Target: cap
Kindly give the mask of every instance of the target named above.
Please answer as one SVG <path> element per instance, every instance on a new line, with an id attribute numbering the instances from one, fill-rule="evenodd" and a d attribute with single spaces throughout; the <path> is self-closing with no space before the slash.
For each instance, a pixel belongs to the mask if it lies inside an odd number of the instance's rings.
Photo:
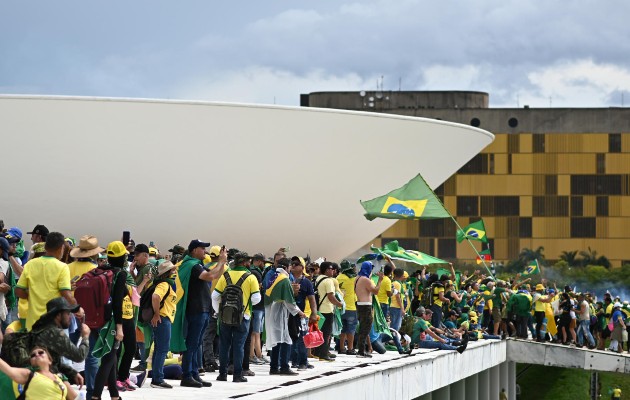
<path id="1" fill-rule="evenodd" d="M 195 239 L 191 241 L 188 247 L 188 251 L 191 252 L 195 249 L 199 247 L 201 247 L 205 248 L 210 247 L 210 243 L 199 241 L 201 240 Z"/>
<path id="2" fill-rule="evenodd" d="M 174 254 L 182 254 L 185 252 L 185 248 L 178 244 L 174 246 L 170 249 L 168 251 Z"/>
<path id="3" fill-rule="evenodd" d="M 49 234 L 49 230 L 43 225 L 36 225 L 31 232 L 27 232 L 27 234 L 38 234 L 42 236 L 46 236 Z"/>
<path id="4" fill-rule="evenodd" d="M 546 288 L 541 284 L 540 283 L 536 285 L 535 290 L 543 290 Z"/>
<path id="5" fill-rule="evenodd" d="M 211 257 L 217 257 L 220 255 L 221 247 L 217 245 L 211 247 L 209 253 Z"/>
<path id="6" fill-rule="evenodd" d="M 120 257 L 125 255 L 128 254 L 128 253 L 124 244 L 120 241 L 115 241 L 110 243 L 107 247 L 107 253 L 108 257 Z"/>
<path id="7" fill-rule="evenodd" d="M 135 254 L 145 253 L 149 253 L 149 247 L 145 244 L 141 243 L 137 245 L 136 244 L 134 251 Z"/>
<path id="8" fill-rule="evenodd" d="M 7 233 L 11 235 L 12 236 L 16 237 L 20 240 L 21 240 L 23 235 L 21 230 L 17 227 L 12 227 L 8 229 Z"/>
<path id="9" fill-rule="evenodd" d="M 239 266 L 239 264 L 252 258 L 245 252 L 239 252 L 235 254 L 234 258 L 234 262 L 236 266 Z"/>
<path id="10" fill-rule="evenodd" d="M 10 248 L 9 243 L 5 238 L 1 237 L 0 238 L 0 249 L 2 249 L 2 256 L 1 256 L 3 260 L 8 261 L 9 250 Z"/>
<path id="11" fill-rule="evenodd" d="M 158 255 L 159 253 L 157 248 L 153 247 L 149 247 L 149 251 L 148 251 L 150 255 Z"/>
<path id="12" fill-rule="evenodd" d="M 264 262 L 266 260 L 265 256 L 261 253 L 257 253 L 252 256 L 252 260 L 259 260 Z"/>

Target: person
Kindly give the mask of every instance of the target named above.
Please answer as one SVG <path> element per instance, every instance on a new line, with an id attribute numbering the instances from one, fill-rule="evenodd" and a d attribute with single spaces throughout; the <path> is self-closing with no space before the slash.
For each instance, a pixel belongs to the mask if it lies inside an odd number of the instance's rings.
<path id="1" fill-rule="evenodd" d="M 354 336 L 358 322 L 357 316 L 355 288 L 355 283 L 357 275 L 355 265 L 344 259 L 340 264 L 341 272 L 336 278 L 339 283 L 339 287 L 344 296 L 345 310 L 341 317 L 342 324 L 341 333 L 339 337 L 339 354 L 356 355 L 357 353 L 354 347 Z M 347 342 L 347 349 L 343 348 Z"/>
<path id="2" fill-rule="evenodd" d="M 370 261 L 363 261 L 355 283 L 355 291 L 357 300 L 356 304 L 359 323 L 359 331 L 357 335 L 356 347 L 358 350 L 357 357 L 372 357 L 366 350 L 371 342 L 369 339 L 373 321 L 372 298 L 379 292 L 383 279 L 383 273 L 378 271 L 378 281 L 376 285 L 370 280 L 374 266 Z"/>
<path id="3" fill-rule="evenodd" d="M 265 314 L 264 302 L 260 302 L 253 307 L 252 313 L 251 330 L 250 361 L 256 364 L 263 364 L 269 361 L 262 353 L 262 349 L 261 338 L 264 326 L 264 312 Z M 250 271 L 256 278 L 259 283 L 259 286 L 262 287 L 262 276 L 265 263 L 265 255 L 258 253 L 252 257 L 252 262 L 250 267 Z"/>
<path id="4" fill-rule="evenodd" d="M 389 308 L 390 318 L 390 327 L 397 331 L 400 329 L 404 312 L 404 296 L 402 283 L 404 280 L 404 273 L 405 271 L 399 268 L 393 271 L 392 293 L 390 309 Z"/>
<path id="5" fill-rule="evenodd" d="M 9 243 L 4 237 L 0 237 L 0 323 L 4 324 L 8 316 L 8 310 L 6 306 L 5 299 L 5 294 L 10 291 L 11 287 L 9 284 L 5 283 L 5 279 L 8 277 L 10 267 L 9 263 L 9 259 L 10 247 Z M 2 338 L 2 330 L 0 330 L 0 343 Z"/>
<path id="6" fill-rule="evenodd" d="M 69 304 L 77 304 L 71 292 L 71 286 L 68 266 L 59 260 L 63 255 L 65 240 L 64 235 L 58 232 L 52 232 L 47 237 L 45 244 L 45 255 L 31 260 L 25 265 L 21 276 L 16 285 L 15 293 L 18 297 L 29 301 L 28 312 L 26 319 L 26 329 L 30 331 L 33 325 L 46 311 L 46 303 L 50 300 L 60 296 L 66 298 Z"/>
<path id="7" fill-rule="evenodd" d="M 37 252 L 37 248 L 39 243 L 45 243 L 49 234 L 48 228 L 44 225 L 38 224 L 31 232 L 27 232 L 28 235 L 31 235 L 31 240 L 33 243 L 30 250 L 29 255 L 29 261 L 34 258 Z M 62 253 L 59 258 L 63 255 Z M 64 241 L 65 243 L 65 236 Z"/>
<path id="8" fill-rule="evenodd" d="M 611 339 L 609 349 L 611 351 L 621 353 L 623 349 L 622 344 L 622 333 L 625 328 L 625 314 L 621 310 L 622 304 L 619 302 L 614 302 L 613 307 L 612 314 L 610 320 L 613 324 L 613 329 L 611 332 Z"/>
<path id="9" fill-rule="evenodd" d="M 207 325 L 212 305 L 209 282 L 220 277 L 217 273 L 221 271 L 227 260 L 227 252 L 222 248 L 217 267 L 211 270 L 204 266 L 203 261 L 206 255 L 206 249 L 211 244 L 194 238 L 189 244 L 188 252 L 178 270 L 181 286 L 184 292 L 181 299 L 177 305 L 177 309 L 171 332 L 172 339 L 171 350 L 175 352 L 183 352 L 182 359 L 183 375 L 180 386 L 198 388 L 212 386 L 210 382 L 202 381 L 199 376 L 200 347 L 204 331 Z"/>
<path id="10" fill-rule="evenodd" d="M 207 372 L 215 372 L 219 368 L 216 361 L 218 357 L 218 342 L 217 329 L 218 325 L 216 316 L 215 315 L 216 311 L 211 308 L 208 320 L 208 325 L 204 331 L 202 340 L 203 354 L 203 369 Z M 224 273 L 228 266 L 224 264 L 218 267 L 219 256 L 221 251 L 221 247 L 215 245 L 210 248 L 209 255 L 210 261 L 203 266 L 214 272 L 218 276 Z M 210 294 L 213 292 L 219 279 L 213 279 L 210 288 Z"/>
<path id="11" fill-rule="evenodd" d="M 510 296 L 507 305 L 508 311 L 514 315 L 516 319 L 516 331 L 517 337 L 524 339 L 528 339 L 527 328 L 528 320 L 530 316 L 531 304 L 531 297 L 528 297 L 526 290 L 522 289 Z"/>
<path id="12" fill-rule="evenodd" d="M 294 280 L 292 285 L 295 298 L 295 302 L 298 307 L 309 320 L 309 324 L 317 324 L 317 308 L 313 286 L 312 282 L 304 275 L 304 268 L 306 263 L 299 257 L 293 257 L 291 263 L 292 263 L 291 274 Z M 308 351 L 304 344 L 303 335 L 298 335 L 292 347 L 292 358 L 291 356 L 292 365 L 299 371 L 303 371 L 314 367 L 308 361 Z"/>
<path id="13" fill-rule="evenodd" d="M 220 300 L 229 283 L 236 285 L 242 277 L 246 276 L 240 286 L 243 295 L 242 303 L 245 308 L 242 319 L 241 324 L 237 326 L 228 325 L 219 319 L 220 340 L 219 369 L 218 381 L 227 381 L 227 371 L 231 351 L 233 363 L 233 382 L 247 382 L 247 378 L 243 376 L 242 366 L 244 354 L 244 345 L 249 329 L 251 314 L 251 306 L 261 301 L 260 289 L 256 277 L 250 273 L 248 269 L 251 263 L 251 258 L 246 252 L 239 252 L 234 255 L 234 267 L 221 275 L 212 294 L 212 306 L 214 310 L 219 310 Z M 221 254 L 225 256 L 225 249 L 221 249 Z M 229 276 L 230 282 L 226 281 Z"/>
<path id="14" fill-rule="evenodd" d="M 34 370 L 27 368 L 12 367 L 0 358 L 0 370 L 4 373 L 11 379 L 24 387 L 28 385 L 25 395 L 26 400 L 55 399 L 63 399 L 73 400 L 77 398 L 78 394 L 72 386 L 59 375 L 52 372 L 51 367 L 53 363 L 51 355 L 45 347 L 41 346 L 34 346 L 30 351 L 30 365 Z"/>
<path id="15" fill-rule="evenodd" d="M 612 389 L 611 399 L 614 400 L 619 400 L 621 399 L 622 391 L 620 387 L 618 386 L 617 386 Z"/>
<path id="16" fill-rule="evenodd" d="M 450 300 L 445 297 L 445 284 L 448 280 L 448 275 L 444 274 L 432 285 L 431 293 L 432 299 L 430 308 L 432 312 L 432 317 L 431 324 L 436 327 L 440 326 L 442 321 L 443 315 L 442 309 L 444 304 L 450 304 Z"/>
<path id="17" fill-rule="evenodd" d="M 164 381 L 164 363 L 169 350 L 171 334 L 171 326 L 176 314 L 176 306 L 178 294 L 175 282 L 176 274 L 176 268 L 171 261 L 165 261 L 158 265 L 158 275 L 154 280 L 155 289 L 152 295 L 153 317 L 149 324 L 153 327 L 154 348 L 152 362 L 152 380 L 150 385 L 155 388 L 170 389 L 173 387 Z"/>
<path id="18" fill-rule="evenodd" d="M 584 293 L 580 293 L 578 296 L 578 301 L 579 307 L 578 312 L 579 324 L 577 332 L 578 342 L 578 347 L 583 347 L 585 336 L 588 343 L 588 349 L 594 349 L 596 344 L 593 335 L 591 334 L 590 327 L 591 323 L 590 306 L 588 302 Z"/>
<path id="19" fill-rule="evenodd" d="M 388 264 L 383 267 L 383 280 L 378 294 L 377 295 L 377 299 L 383 312 L 384 317 L 387 319 L 389 316 L 389 309 L 390 299 L 392 296 L 392 284 L 391 277 L 393 269 L 392 270 L 392 265 Z"/>
<path id="20" fill-rule="evenodd" d="M 324 323 L 321 328 L 324 338 L 323 344 L 312 350 L 312 355 L 321 360 L 328 361 L 333 361 L 335 356 L 330 353 L 330 343 L 333 326 L 334 312 L 334 307 L 341 307 L 342 303 L 335 297 L 335 285 L 333 276 L 334 272 L 333 263 L 326 261 L 320 265 L 320 273 L 315 283 L 315 288 L 319 297 L 319 301 L 317 308 L 324 318 Z"/>
<path id="21" fill-rule="evenodd" d="M 545 341 L 541 333 L 542 328 L 545 317 L 545 303 L 549 303 L 552 302 L 553 298 L 552 296 L 548 296 L 542 295 L 546 288 L 540 283 L 536 285 L 535 290 L 536 292 L 533 294 L 532 299 L 534 306 L 534 317 L 536 321 L 535 332 L 535 340 L 538 342 L 543 342 Z"/>
<path id="22" fill-rule="evenodd" d="M 468 335 L 465 335 L 459 347 L 448 344 L 448 340 L 438 335 L 430 322 L 432 320 L 433 312 L 429 309 L 425 309 L 421 317 L 416 319 L 416 321 L 413 327 L 413 333 L 411 337 L 411 343 L 418 345 L 419 348 L 446 350 L 455 350 L 461 354 L 466 350 L 468 341 Z"/>

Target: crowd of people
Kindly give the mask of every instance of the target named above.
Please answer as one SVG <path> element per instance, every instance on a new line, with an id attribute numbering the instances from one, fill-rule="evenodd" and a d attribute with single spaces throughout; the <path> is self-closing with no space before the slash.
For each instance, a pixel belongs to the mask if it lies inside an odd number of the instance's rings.
<path id="1" fill-rule="evenodd" d="M 249 363 L 269 366 L 269 374 L 293 376 L 314 367 L 308 360 L 334 362 L 337 357 L 372 357 L 373 352 L 409 354 L 416 348 L 437 349 L 463 353 L 471 340 L 501 340 L 510 335 L 539 341 L 552 340 L 570 345 L 603 348 L 605 339 L 610 339 L 610 350 L 621 352 L 627 346 L 629 304 L 607 294 L 601 303 L 589 294 L 547 287 L 544 281 L 531 287 L 527 280 L 501 281 L 478 272 L 459 274 L 452 268 L 441 276 L 423 269 L 410 273 L 386 256 L 382 262 L 364 261 L 357 266 L 346 260 L 339 263 L 288 255 L 283 247 L 270 258 L 194 239 L 186 246 L 175 245 L 164 255 L 152 244 L 136 243 L 128 237 L 101 247 L 97 238 L 87 234 L 77 241 L 38 224 L 29 234 L 33 244 L 27 250 L 21 229 L 0 227 L 0 319 L 2 326 L 0 393 L 3 397 L 24 392 L 27 398 L 77 398 L 76 385 L 85 385 L 87 399 L 99 399 L 106 386 L 112 399 L 120 399 L 120 392 L 137 390 L 147 380 L 153 388 L 172 389 L 169 380 L 179 380 L 179 386 L 198 388 L 213 386 L 201 376 L 215 371 L 217 381 L 245 382 L 254 375 Z M 140 362 L 132 368 L 134 357 Z"/>

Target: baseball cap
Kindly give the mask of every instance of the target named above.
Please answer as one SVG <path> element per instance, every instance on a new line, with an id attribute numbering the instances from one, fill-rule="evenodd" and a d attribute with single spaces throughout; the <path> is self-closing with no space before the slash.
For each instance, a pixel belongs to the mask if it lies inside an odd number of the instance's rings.
<path id="1" fill-rule="evenodd" d="M 150 255 L 158 255 L 158 249 L 154 247 L 149 247 L 149 251 L 148 251 Z"/>
<path id="2" fill-rule="evenodd" d="M 188 251 L 191 252 L 196 248 L 201 247 L 205 248 L 210 247 L 210 243 L 199 241 L 201 240 L 195 239 L 191 241 L 188 247 Z"/>
<path id="3" fill-rule="evenodd" d="M 168 250 L 170 253 L 177 254 L 182 254 L 185 252 L 185 248 L 183 247 L 178 244 L 174 246 L 172 246 L 174 247 Z"/>
<path id="4" fill-rule="evenodd" d="M 36 225 L 31 232 L 27 232 L 27 234 L 38 234 L 42 236 L 46 236 L 49 234 L 49 230 L 43 225 Z"/>
<path id="5" fill-rule="evenodd" d="M 137 245 L 136 244 L 134 251 L 135 254 L 145 253 L 149 253 L 149 247 L 145 244 L 141 243 Z"/>
<path id="6" fill-rule="evenodd" d="M 110 243 L 107 247 L 107 253 L 108 257 L 119 257 L 123 256 L 128 253 L 124 244 L 120 241 L 115 241 Z"/>
<path id="7" fill-rule="evenodd" d="M 21 230 L 17 227 L 12 227 L 8 229 L 7 233 L 14 237 L 18 238 L 18 241 L 21 240 L 23 235 Z"/>
<path id="8" fill-rule="evenodd" d="M 209 253 L 211 257 L 217 257 L 220 255 L 221 247 L 217 245 L 211 247 Z"/>

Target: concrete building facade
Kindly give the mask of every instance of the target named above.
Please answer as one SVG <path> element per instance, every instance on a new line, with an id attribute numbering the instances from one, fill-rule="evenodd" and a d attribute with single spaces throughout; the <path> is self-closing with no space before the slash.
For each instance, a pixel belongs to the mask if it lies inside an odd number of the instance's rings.
<path id="1" fill-rule="evenodd" d="M 535 249 L 542 245 L 546 259 L 558 259 L 563 251 L 591 249 L 609 258 L 614 268 L 630 261 L 627 245 L 630 238 L 630 108 L 489 108 L 489 94 L 480 92 L 374 92 L 319 92 L 301 96 L 302 106 L 328 107 L 431 118 L 479 127 L 495 134 L 496 140 L 469 161 L 435 191 L 462 227 L 483 217 L 494 258 L 499 261 L 515 259 L 523 248 Z M 378 244 L 397 239 L 404 248 L 415 248 L 444 259 L 474 260 L 475 256 L 469 245 L 455 242 L 456 227 L 452 220 L 399 221 L 373 241 Z M 449 157 L 449 148 L 444 147 L 444 156 Z"/>

